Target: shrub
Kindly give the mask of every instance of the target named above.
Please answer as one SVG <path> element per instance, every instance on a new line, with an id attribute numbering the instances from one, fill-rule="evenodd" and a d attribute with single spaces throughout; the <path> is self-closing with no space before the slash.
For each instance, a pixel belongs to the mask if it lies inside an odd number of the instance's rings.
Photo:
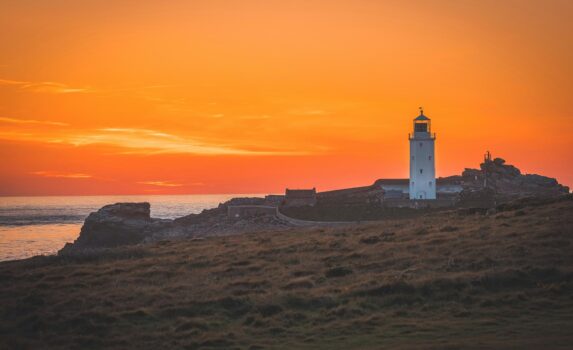
<path id="1" fill-rule="evenodd" d="M 354 272 L 350 269 L 345 267 L 335 267 L 326 271 L 325 275 L 327 278 L 342 277 L 353 273 Z"/>

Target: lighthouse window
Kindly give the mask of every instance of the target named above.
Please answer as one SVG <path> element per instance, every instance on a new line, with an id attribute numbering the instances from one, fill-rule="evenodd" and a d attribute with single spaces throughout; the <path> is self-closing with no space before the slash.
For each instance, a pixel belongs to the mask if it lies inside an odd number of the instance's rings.
<path id="1" fill-rule="evenodd" d="M 423 145 L 422 141 L 421 143 L 420 141 L 419 146 L 422 147 Z"/>
<path id="2" fill-rule="evenodd" d="M 424 173 L 423 172 L 423 169 L 420 169 L 420 174 Z"/>
<path id="3" fill-rule="evenodd" d="M 432 156 L 431 155 L 427 157 L 429 158 L 427 159 L 432 160 Z"/>
<path id="4" fill-rule="evenodd" d="M 427 132 L 427 126 L 429 126 L 425 123 L 418 123 L 416 124 L 415 125 L 415 132 Z"/>
<path id="5" fill-rule="evenodd" d="M 411 158 L 413 161 L 415 157 L 413 156 L 411 156 Z"/>
<path id="6" fill-rule="evenodd" d="M 412 180 L 411 185 L 414 186 L 415 182 L 413 181 Z"/>
<path id="7" fill-rule="evenodd" d="M 431 188 L 432 184 L 432 181 L 429 181 L 429 185 Z"/>

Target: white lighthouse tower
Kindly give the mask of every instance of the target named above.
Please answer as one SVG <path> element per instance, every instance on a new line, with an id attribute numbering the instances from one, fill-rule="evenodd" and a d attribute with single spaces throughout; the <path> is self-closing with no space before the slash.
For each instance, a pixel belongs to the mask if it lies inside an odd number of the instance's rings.
<path id="1" fill-rule="evenodd" d="M 409 134 L 410 148 L 410 171 L 409 198 L 419 200 L 436 199 L 435 159 L 435 134 L 431 135 L 431 120 L 425 116 L 420 106 L 420 115 L 414 119 L 413 126 L 413 134 Z"/>

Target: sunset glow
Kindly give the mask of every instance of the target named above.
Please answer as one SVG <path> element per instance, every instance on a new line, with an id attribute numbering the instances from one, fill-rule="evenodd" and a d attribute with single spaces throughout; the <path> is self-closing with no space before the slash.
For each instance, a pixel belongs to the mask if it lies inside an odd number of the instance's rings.
<path id="1" fill-rule="evenodd" d="M 555 177 L 563 184 L 573 186 L 573 140 L 571 136 L 573 79 L 573 2 L 568 0 L 524 1 L 326 1 L 225 0 L 179 1 L 109 1 L 20 0 L 0 2 L 0 188 L 0 195 L 247 193 L 279 193 L 286 187 L 314 187 L 321 190 L 372 184 L 378 178 L 408 177 L 408 135 L 419 106 L 423 106 L 437 135 L 436 148 L 437 176 L 460 174 L 465 167 L 477 167 L 486 149 L 526 172 Z"/>

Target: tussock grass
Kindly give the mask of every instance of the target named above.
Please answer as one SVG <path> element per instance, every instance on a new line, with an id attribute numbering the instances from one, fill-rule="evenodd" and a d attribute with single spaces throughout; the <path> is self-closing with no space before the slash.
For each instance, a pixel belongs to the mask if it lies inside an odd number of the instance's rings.
<path id="1" fill-rule="evenodd" d="M 567 197 L 559 200 L 526 201 L 503 205 L 493 216 L 472 210 L 444 211 L 418 217 L 334 228 L 305 228 L 183 241 L 168 241 L 91 253 L 75 257 L 39 257 L 16 262 L 0 263 L 0 349 L 56 348 L 109 349 L 261 349 L 496 348 L 566 348 L 573 340 L 573 255 L 571 251 L 573 232 L 573 201 Z"/>

